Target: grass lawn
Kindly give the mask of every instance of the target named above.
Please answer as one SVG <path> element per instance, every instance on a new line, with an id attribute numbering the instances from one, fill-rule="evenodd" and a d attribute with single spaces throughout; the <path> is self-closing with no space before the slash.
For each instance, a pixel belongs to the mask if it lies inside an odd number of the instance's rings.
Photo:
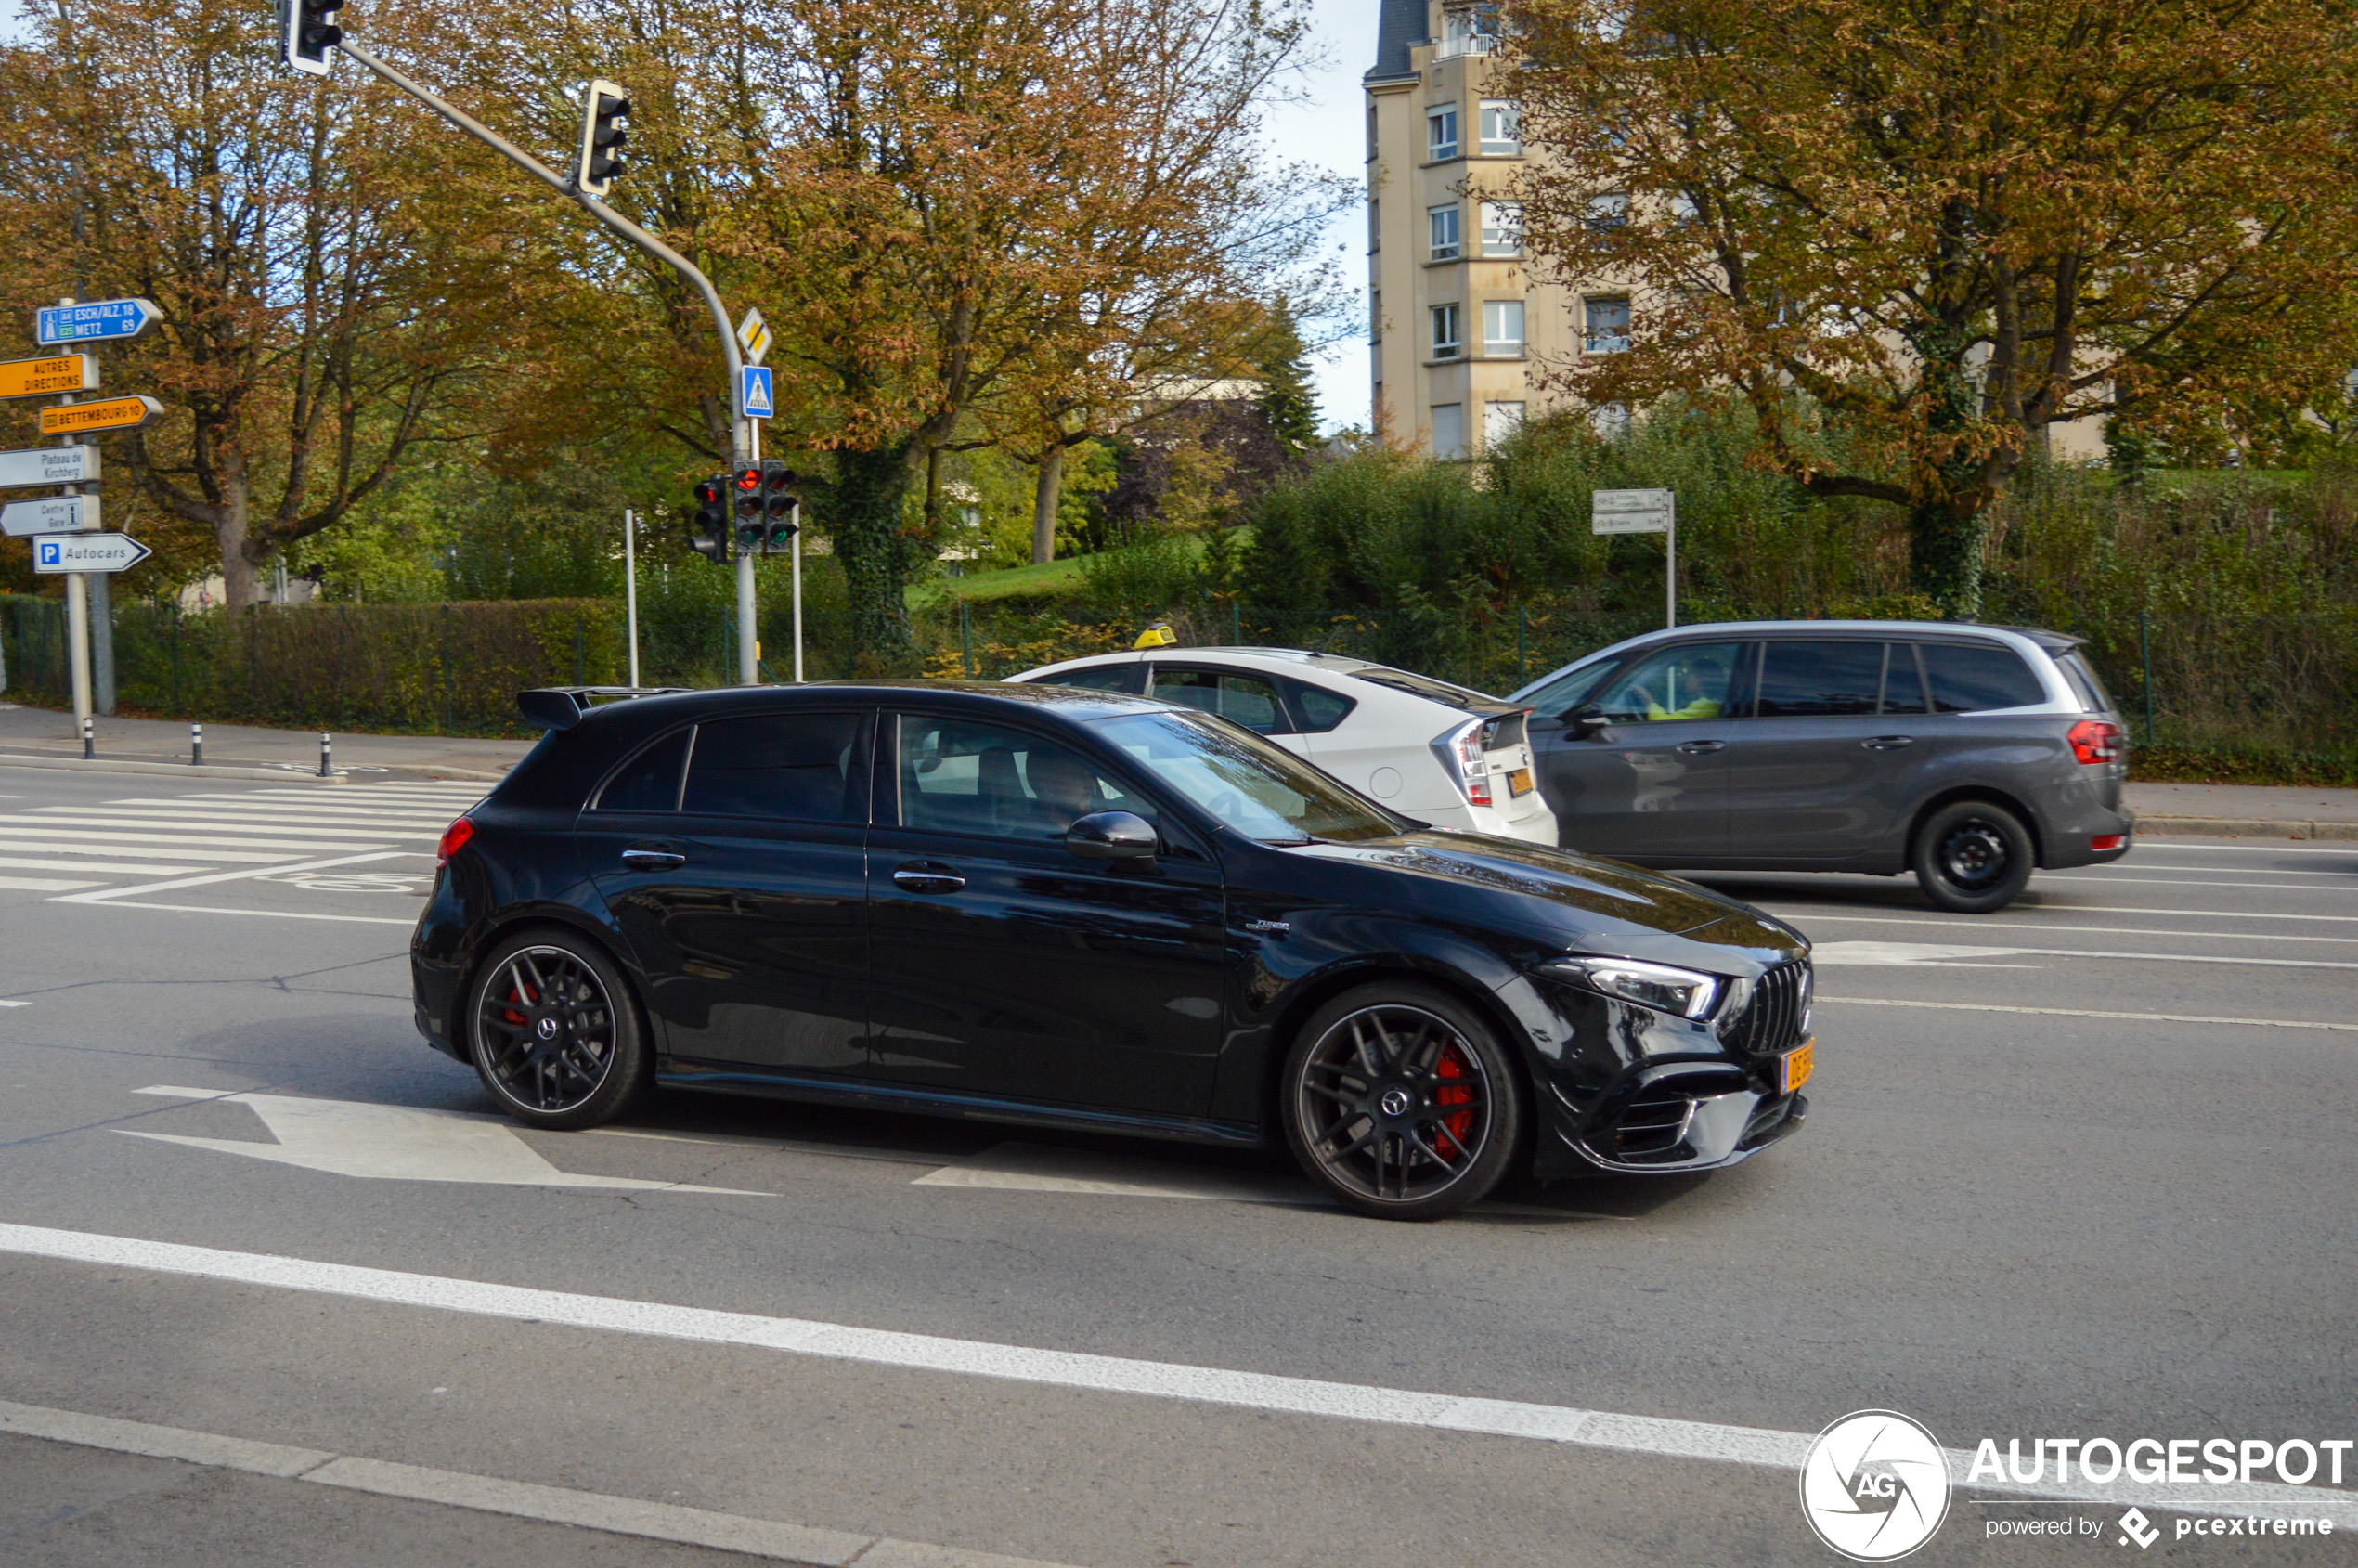
<path id="1" fill-rule="evenodd" d="M 945 599 L 979 602 L 1018 595 L 1058 594 L 1071 591 L 1080 585 L 1082 556 L 967 575 L 962 577 L 934 577 L 908 586 L 906 598 L 913 609 Z"/>

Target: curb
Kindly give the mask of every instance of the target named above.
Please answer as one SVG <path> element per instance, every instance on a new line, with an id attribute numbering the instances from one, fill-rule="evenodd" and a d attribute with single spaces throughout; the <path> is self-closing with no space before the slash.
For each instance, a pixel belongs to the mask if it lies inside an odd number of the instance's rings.
<path id="1" fill-rule="evenodd" d="M 2137 836 L 2191 836 L 2358 841 L 2358 823 L 2289 819 L 2241 819 L 2140 814 L 2134 823 Z"/>

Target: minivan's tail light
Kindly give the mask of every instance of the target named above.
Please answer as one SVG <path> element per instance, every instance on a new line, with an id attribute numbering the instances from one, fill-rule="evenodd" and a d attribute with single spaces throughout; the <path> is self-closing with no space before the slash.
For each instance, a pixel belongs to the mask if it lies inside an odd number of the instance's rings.
<path id="1" fill-rule="evenodd" d="M 1494 802 L 1483 743 L 1484 721 L 1477 718 L 1452 729 L 1430 743 L 1469 806 L 1488 807 Z"/>
<path id="2" fill-rule="evenodd" d="M 437 849 L 437 864 L 446 864 L 473 838 L 475 829 L 470 818 L 462 814 L 449 825 L 440 838 Z"/>
<path id="3" fill-rule="evenodd" d="M 2084 764 L 2095 764 L 2118 761 L 2123 754 L 2123 732 L 2120 726 L 2104 720 L 2085 719 L 2074 725 L 2067 734 L 2067 740 L 2079 762 Z"/>

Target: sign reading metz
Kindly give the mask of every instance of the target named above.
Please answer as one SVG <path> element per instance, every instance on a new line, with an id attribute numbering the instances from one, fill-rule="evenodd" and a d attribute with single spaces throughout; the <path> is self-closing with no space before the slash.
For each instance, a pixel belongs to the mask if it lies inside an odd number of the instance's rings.
<path id="1" fill-rule="evenodd" d="M 48 358 L 0 363 L 0 397 L 10 398 L 73 394 L 95 390 L 99 386 L 98 362 L 94 356 L 77 354 Z"/>
<path id="2" fill-rule="evenodd" d="M 149 549 L 125 534 L 115 533 L 83 533 L 42 536 L 33 540 L 34 570 L 41 574 L 120 573 L 151 554 Z"/>
<path id="3" fill-rule="evenodd" d="M 38 308 L 34 317 L 35 339 L 42 347 L 88 342 L 123 343 L 141 336 L 160 319 L 160 312 L 153 303 L 143 298 L 127 298 Z"/>
<path id="4" fill-rule="evenodd" d="M 60 435 L 104 433 L 144 428 L 163 417 L 163 405 L 145 394 L 44 408 L 40 413 L 40 429 L 43 435 Z"/>

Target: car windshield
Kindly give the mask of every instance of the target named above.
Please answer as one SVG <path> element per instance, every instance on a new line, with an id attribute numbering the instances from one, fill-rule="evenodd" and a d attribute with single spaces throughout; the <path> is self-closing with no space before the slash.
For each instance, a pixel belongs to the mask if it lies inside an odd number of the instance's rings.
<path id="1" fill-rule="evenodd" d="M 1407 823 L 1389 815 L 1279 748 L 1234 725 L 1179 713 L 1153 713 L 1113 717 L 1092 721 L 1095 728 L 1160 783 L 1206 810 L 1234 831 L 1266 844 L 1297 844 L 1319 840 L 1349 842 L 1392 836 L 1406 830 Z"/>

